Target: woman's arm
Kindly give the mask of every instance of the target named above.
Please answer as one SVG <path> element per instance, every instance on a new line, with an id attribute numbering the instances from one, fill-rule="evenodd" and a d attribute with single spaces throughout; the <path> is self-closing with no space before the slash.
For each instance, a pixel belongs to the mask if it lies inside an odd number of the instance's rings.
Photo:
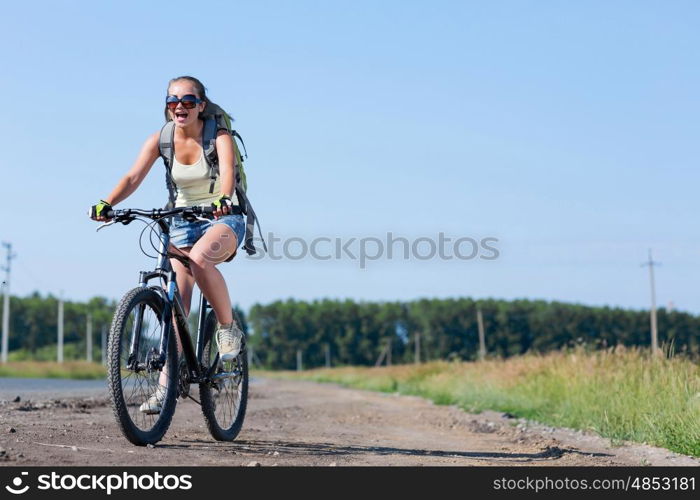
<path id="1" fill-rule="evenodd" d="M 219 130 L 216 140 L 216 148 L 219 166 L 219 171 L 221 179 L 221 195 L 231 197 L 233 194 L 235 186 L 234 167 L 234 158 L 233 139 L 228 131 L 224 130 Z"/>
<path id="2" fill-rule="evenodd" d="M 155 133 L 147 138 L 136 160 L 129 171 L 119 182 L 109 195 L 104 200 L 113 206 L 128 198 L 139 186 L 148 173 L 155 162 L 159 155 L 159 147 L 160 133 Z"/>

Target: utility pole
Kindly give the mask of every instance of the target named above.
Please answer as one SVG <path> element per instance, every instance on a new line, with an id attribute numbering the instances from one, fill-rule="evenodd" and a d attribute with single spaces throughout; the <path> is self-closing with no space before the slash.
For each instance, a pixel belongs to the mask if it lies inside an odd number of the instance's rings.
<path id="1" fill-rule="evenodd" d="M 11 262 L 17 255 L 12 253 L 12 244 L 7 242 L 2 242 L 3 247 L 5 247 L 7 252 L 6 258 L 7 266 L 0 268 L 6 272 L 6 277 L 3 283 L 4 294 L 3 299 L 2 345 L 2 351 L 0 357 L 0 361 L 5 364 L 8 360 L 9 327 L 10 323 L 10 288 Z"/>
<path id="2" fill-rule="evenodd" d="M 375 367 L 381 366 L 386 357 L 386 366 L 391 366 L 392 362 L 391 361 L 391 353 L 392 349 L 391 342 L 391 337 L 386 337 L 386 343 L 383 348 L 380 354 L 375 363 Z"/>
<path id="3" fill-rule="evenodd" d="M 101 331 L 101 361 L 103 365 L 106 365 L 106 351 L 107 345 L 106 330 L 106 326 L 102 324 Z"/>
<path id="4" fill-rule="evenodd" d="M 302 351 L 301 349 L 297 349 L 296 355 L 297 367 L 297 371 L 302 371 Z"/>
<path id="5" fill-rule="evenodd" d="M 328 342 L 325 345 L 325 364 L 326 368 L 330 368 L 331 366 L 330 350 L 330 346 Z"/>
<path id="6" fill-rule="evenodd" d="M 485 334 L 483 320 L 482 312 L 480 308 L 478 308 L 477 311 L 478 337 L 479 335 L 479 360 L 484 360 L 486 355 L 485 340 Z"/>
<path id="7" fill-rule="evenodd" d="M 415 342 L 414 359 L 414 363 L 419 365 L 420 361 L 420 332 L 416 332 L 415 335 Z"/>
<path id="8" fill-rule="evenodd" d="M 659 353 L 658 340 L 657 310 L 656 307 L 655 281 L 654 274 L 654 267 L 661 264 L 652 260 L 652 250 L 649 248 L 648 257 L 648 261 L 640 266 L 649 268 L 649 273 L 651 293 L 651 311 L 650 315 L 651 333 L 651 342 L 652 354 L 656 355 Z"/>
<path id="9" fill-rule="evenodd" d="M 92 321 L 91 314 L 89 313 L 87 314 L 86 337 L 86 347 L 87 353 L 86 351 L 87 356 L 86 358 L 88 362 L 93 362 L 92 341 Z"/>
<path id="10" fill-rule="evenodd" d="M 57 337 L 57 359 L 58 363 L 63 363 L 63 341 L 64 337 L 63 326 L 64 317 L 63 304 L 63 291 L 61 291 L 58 304 L 58 321 L 57 328 L 58 326 Z"/>
<path id="11" fill-rule="evenodd" d="M 374 366 L 376 367 L 381 366 L 382 362 L 383 362 L 387 352 L 387 348 L 388 347 L 384 346 L 381 351 L 379 356 L 376 361 Z"/>

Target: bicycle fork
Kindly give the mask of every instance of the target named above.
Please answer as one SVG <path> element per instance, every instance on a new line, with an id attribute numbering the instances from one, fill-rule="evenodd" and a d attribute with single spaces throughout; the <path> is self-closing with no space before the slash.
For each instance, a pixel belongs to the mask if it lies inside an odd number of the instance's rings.
<path id="1" fill-rule="evenodd" d="M 161 367 L 165 364 L 166 354 L 169 337 L 172 333 L 172 320 L 173 314 L 179 335 L 179 340 L 187 367 L 190 383 L 196 383 L 204 379 L 209 379 L 218 366 L 218 353 L 212 368 L 208 369 L 203 373 L 202 368 L 199 363 L 206 340 L 204 337 L 206 324 L 207 311 L 210 306 L 202 293 L 200 299 L 199 319 L 197 329 L 196 345 L 194 348 L 191 340 L 189 328 L 180 296 L 176 291 L 176 277 L 175 272 L 171 270 L 167 277 L 167 297 L 163 310 L 163 318 L 164 330 L 160 341 L 158 363 Z"/>
<path id="2" fill-rule="evenodd" d="M 131 370 L 137 372 L 146 367 L 144 366 L 138 366 L 137 347 L 140 343 L 140 337 L 145 307 L 145 304 L 140 304 L 138 307 L 131 337 L 131 341 L 127 366 Z"/>

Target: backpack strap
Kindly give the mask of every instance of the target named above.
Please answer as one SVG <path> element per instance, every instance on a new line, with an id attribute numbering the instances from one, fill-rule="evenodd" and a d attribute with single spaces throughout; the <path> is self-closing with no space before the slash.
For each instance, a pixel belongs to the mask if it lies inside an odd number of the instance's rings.
<path id="1" fill-rule="evenodd" d="M 231 134 L 233 137 L 239 139 L 243 147 L 244 153 L 244 155 L 246 159 L 248 158 L 247 151 L 243 140 L 239 133 L 235 130 L 231 130 Z"/>
<path id="2" fill-rule="evenodd" d="M 236 139 L 240 140 L 245 152 L 245 156 L 247 159 L 247 153 L 243 139 L 234 129 L 230 131 L 236 151 L 234 159 L 234 163 L 236 183 L 236 193 L 244 214 L 246 215 L 246 228 L 244 240 L 245 240 L 244 247 L 248 255 L 253 255 L 257 252 L 253 243 L 255 226 L 257 223 L 259 236 L 266 254 L 267 250 L 265 241 L 263 237 L 259 220 L 246 194 L 245 179 L 242 173 L 242 165 L 243 159 L 240 154 L 239 149 L 236 143 Z"/>
<path id="3" fill-rule="evenodd" d="M 209 194 L 213 193 L 216 179 L 219 173 L 218 163 L 218 159 L 216 151 L 216 138 L 219 128 L 217 125 L 217 117 L 209 117 L 204 122 L 202 137 L 202 146 L 204 151 L 204 155 L 210 170 L 210 185 Z"/>
<path id="4" fill-rule="evenodd" d="M 259 235 L 265 252 L 267 253 L 267 249 L 265 241 L 262 235 L 260 223 L 251 204 L 245 192 L 239 184 L 236 184 L 236 192 L 239 202 L 243 211 L 246 215 L 246 229 L 244 238 L 245 242 L 244 247 L 248 255 L 254 255 L 256 251 L 253 241 L 254 237 L 254 228 L 256 223 L 257 223 Z"/>
<path id="5" fill-rule="evenodd" d="M 166 168 L 166 184 L 169 194 L 169 199 L 166 208 L 173 208 L 174 206 L 177 192 L 175 184 L 173 180 L 171 171 L 174 157 L 174 138 L 175 124 L 173 121 L 169 121 L 161 128 L 159 143 L 159 151 Z"/>

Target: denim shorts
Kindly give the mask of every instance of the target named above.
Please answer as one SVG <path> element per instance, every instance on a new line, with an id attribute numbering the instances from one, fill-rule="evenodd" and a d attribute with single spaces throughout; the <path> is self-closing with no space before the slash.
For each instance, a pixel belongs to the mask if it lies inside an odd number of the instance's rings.
<path id="1" fill-rule="evenodd" d="M 243 215 L 238 214 L 232 215 L 225 215 L 210 221 L 204 221 L 196 220 L 192 222 L 187 221 L 178 216 L 174 217 L 171 227 L 170 236 L 170 243 L 177 248 L 192 247 L 204 234 L 209 228 L 216 224 L 224 224 L 232 229 L 237 238 L 238 248 L 244 242 L 245 230 L 245 224 Z"/>

